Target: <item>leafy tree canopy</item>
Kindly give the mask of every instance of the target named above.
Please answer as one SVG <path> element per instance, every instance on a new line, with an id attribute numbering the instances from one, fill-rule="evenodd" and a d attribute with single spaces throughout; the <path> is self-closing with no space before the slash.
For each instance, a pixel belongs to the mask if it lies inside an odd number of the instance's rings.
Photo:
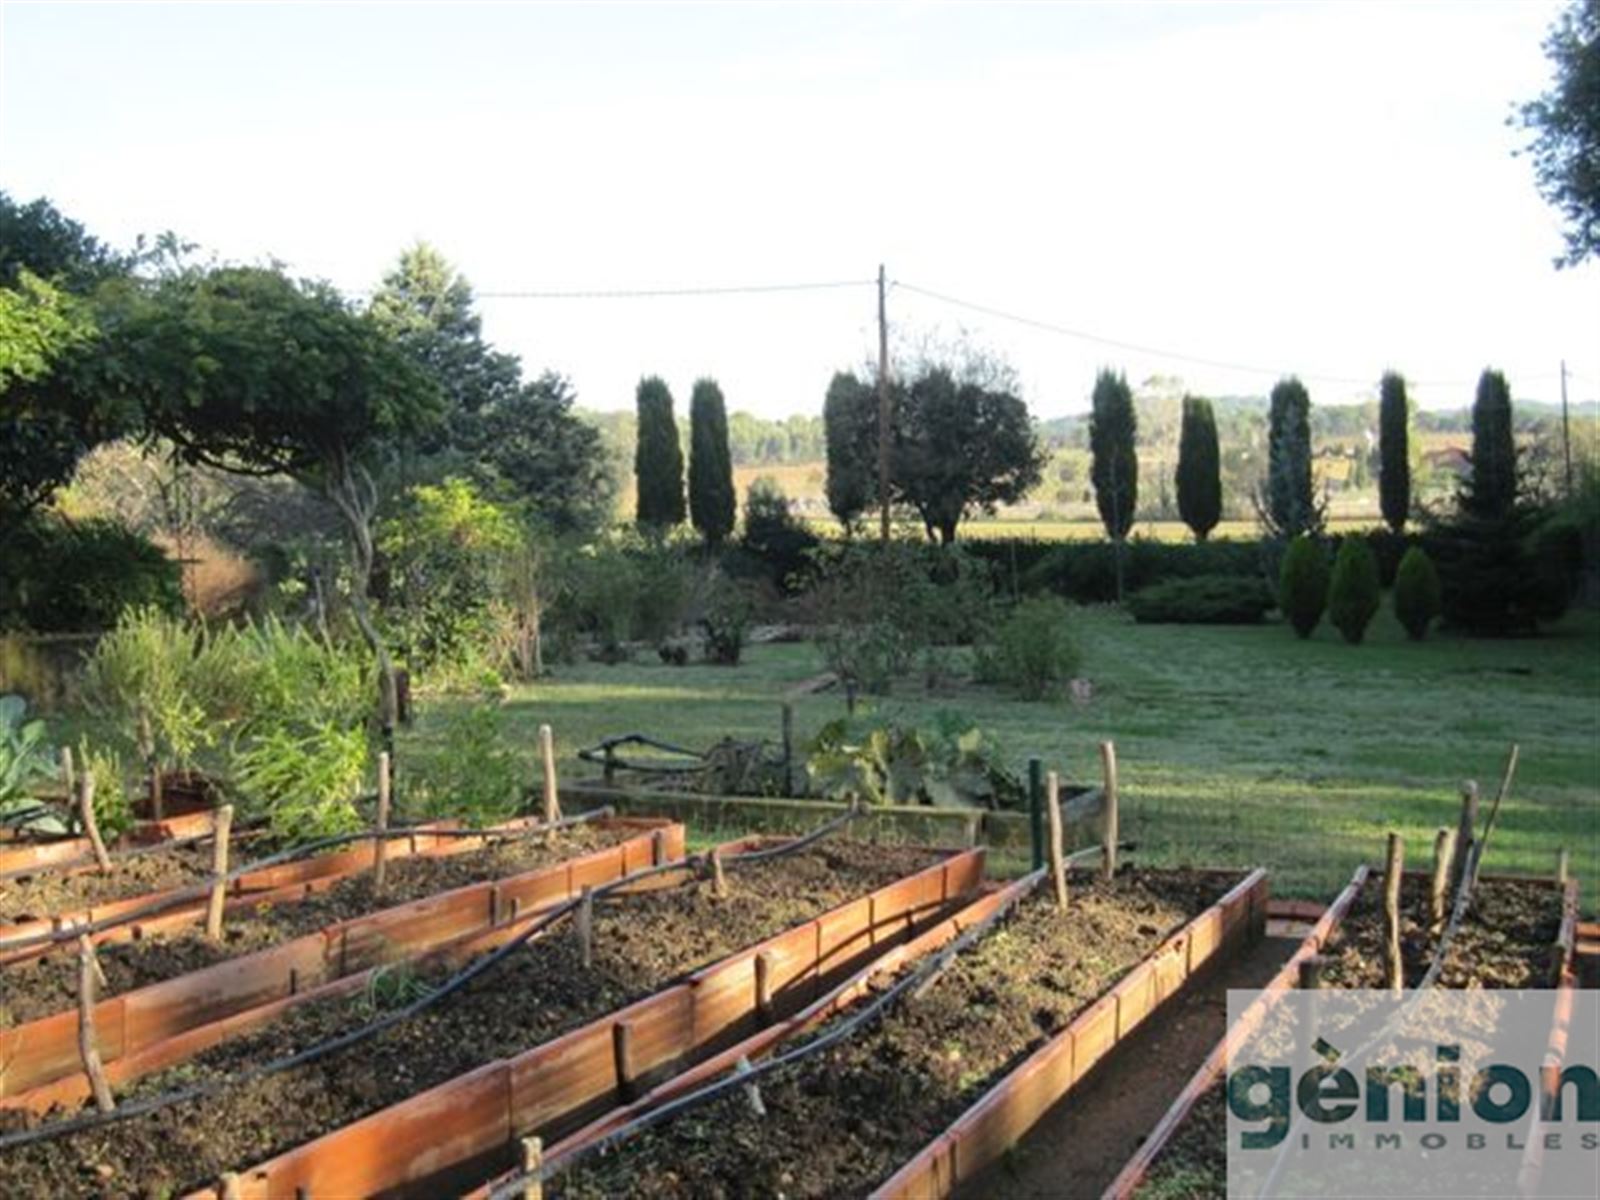
<path id="1" fill-rule="evenodd" d="M 1564 254 L 1556 260 L 1559 266 L 1575 266 L 1600 251 L 1600 0 L 1573 0 L 1548 32 L 1543 48 L 1555 72 L 1551 88 L 1536 99 L 1523 105 L 1514 120 L 1533 135 L 1525 150 L 1532 157 L 1537 185 L 1545 199 L 1560 210 L 1566 222 Z"/>

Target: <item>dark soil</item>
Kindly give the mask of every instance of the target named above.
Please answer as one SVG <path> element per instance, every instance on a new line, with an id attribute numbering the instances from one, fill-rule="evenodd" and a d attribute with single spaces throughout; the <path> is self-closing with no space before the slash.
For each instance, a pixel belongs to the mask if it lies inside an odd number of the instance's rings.
<path id="1" fill-rule="evenodd" d="M 1227 990 L 1264 987 L 1299 945 L 1298 939 L 1268 937 L 1193 985 L 1157 1018 L 1144 1024 L 1093 1077 L 1049 1111 L 1015 1149 L 958 1194 L 962 1200 L 1003 1197 L 1007 1200 L 1098 1200 L 1218 1043 L 1227 1029 Z"/>
<path id="2" fill-rule="evenodd" d="M 8 880 L 0 884 L 0 923 L 21 923 L 79 910 L 93 905 L 201 883 L 210 875 L 213 851 L 210 844 L 188 844 L 173 849 L 116 858 L 111 873 L 93 871 L 44 871 L 29 877 Z"/>
<path id="3" fill-rule="evenodd" d="M 1557 935 L 1562 915 L 1560 894 L 1547 885 L 1486 880 L 1478 885 L 1472 910 L 1451 944 L 1440 978 L 1441 986 L 1452 988 L 1535 988 L 1552 986 L 1550 948 Z M 1226 1112 L 1221 1084 L 1208 1090 L 1156 1162 L 1138 1193 L 1142 1200 L 1186 1200 L 1226 1195 Z M 1354 988 L 1385 988 L 1382 882 L 1376 877 L 1366 886 L 1325 953 L 1324 985 Z M 1402 952 L 1407 986 L 1415 986 L 1427 969 L 1436 942 L 1426 933 L 1426 889 L 1420 881 L 1406 880 L 1401 893 Z"/>
<path id="4" fill-rule="evenodd" d="M 546 1191 L 569 1200 L 615 1197 L 729 1200 L 750 1196 L 843 1197 L 863 1195 L 882 1182 L 990 1087 L 1185 922 L 1221 896 L 1230 884 L 1199 875 L 1129 872 L 1110 884 L 1082 881 L 1068 914 L 1058 914 L 1046 891 L 1029 898 L 1010 919 L 961 956 L 929 990 L 896 1005 L 879 1022 L 760 1084 L 767 1116 L 758 1118 L 742 1094 L 721 1099 L 635 1137 L 607 1158 L 585 1160 Z"/>
<path id="5" fill-rule="evenodd" d="M 518 1053 L 648 994 L 688 972 L 928 864 L 937 856 L 927 851 L 841 842 L 822 844 L 793 856 L 729 871 L 730 897 L 719 901 L 706 883 L 626 898 L 596 912 L 593 966 L 583 969 L 577 942 L 566 926 L 530 944 L 434 1008 L 350 1050 L 229 1091 L 217 1099 L 176 1108 L 78 1135 L 9 1151 L 0 1158 L 0 1196 L 155 1196 L 207 1184 L 225 1170 L 241 1169 L 495 1059 Z M 123 1098 L 229 1076 L 369 1021 L 380 1009 L 412 1000 L 429 981 L 395 971 L 364 996 L 296 1009 L 276 1024 L 128 1088 Z"/>
<path id="6" fill-rule="evenodd" d="M 348 877 L 328 889 L 295 901 L 259 906 L 251 913 L 229 913 L 222 944 L 213 944 L 195 927 L 133 941 L 103 944 L 96 949 L 108 985 L 100 995 L 113 995 L 273 946 L 348 919 L 464 885 L 520 873 L 623 840 L 637 830 L 574 825 L 559 832 L 547 846 L 538 836 L 449 857 L 417 857 L 391 861 L 383 897 L 374 897 L 370 872 Z M 0 1026 L 24 1023 L 76 1004 L 78 970 L 75 954 L 57 953 L 1 968 L 5 984 L 0 996 Z"/>

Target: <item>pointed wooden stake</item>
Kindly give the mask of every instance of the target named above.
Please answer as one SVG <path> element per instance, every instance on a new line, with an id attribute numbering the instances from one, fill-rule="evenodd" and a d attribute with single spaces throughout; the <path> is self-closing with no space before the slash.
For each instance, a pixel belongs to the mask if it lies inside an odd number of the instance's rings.
<path id="1" fill-rule="evenodd" d="M 1104 808 L 1103 835 L 1103 871 L 1106 881 L 1113 879 L 1117 866 L 1117 845 L 1119 837 L 1118 779 L 1116 749 L 1112 741 L 1101 743 L 1100 752 L 1102 761 Z"/>
<path id="2" fill-rule="evenodd" d="M 1433 867 L 1430 885 L 1430 931 L 1436 937 L 1442 932 L 1447 916 L 1449 883 L 1451 864 L 1454 858 L 1455 832 L 1447 828 L 1440 828 L 1435 836 Z"/>
<path id="3" fill-rule="evenodd" d="M 1049 827 L 1049 859 L 1057 907 L 1061 911 L 1066 911 L 1068 904 L 1068 895 L 1064 856 L 1064 835 L 1060 805 L 1060 784 L 1058 772 L 1050 771 L 1046 779 L 1046 804 Z"/>
<path id="4" fill-rule="evenodd" d="M 216 943 L 222 939 L 227 882 L 231 828 L 233 805 L 224 805 L 216 810 L 213 862 L 213 880 L 207 908 L 206 921 L 206 937 Z"/>
<path id="5" fill-rule="evenodd" d="M 552 726 L 543 723 L 539 728 L 539 736 L 543 781 L 543 821 L 548 824 L 553 823 L 561 818 L 561 813 Z"/>
<path id="6" fill-rule="evenodd" d="M 373 857 L 373 889 L 375 894 L 382 894 L 386 885 L 387 832 L 389 824 L 392 799 L 392 771 L 390 754 L 385 750 L 379 754 L 377 768 L 377 806 Z"/>

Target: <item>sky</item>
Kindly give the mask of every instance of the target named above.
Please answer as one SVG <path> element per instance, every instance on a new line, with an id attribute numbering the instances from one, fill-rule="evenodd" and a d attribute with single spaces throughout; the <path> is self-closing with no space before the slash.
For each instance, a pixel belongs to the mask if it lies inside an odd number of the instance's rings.
<path id="1" fill-rule="evenodd" d="M 1264 394 L 1280 374 L 1298 373 L 1321 404 L 1371 397 L 1385 368 L 1402 370 L 1424 407 L 1465 405 L 1484 366 L 1506 370 L 1518 398 L 1559 400 L 1559 362 L 1568 360 L 1573 401 L 1600 398 L 1600 262 L 1559 272 L 1560 218 L 1539 196 L 1508 115 L 1550 80 L 1540 43 L 1559 6 L 1550 3 L 1010 4 L 28 4 L 0 2 L 0 187 L 21 201 L 42 195 L 113 244 L 170 229 L 226 261 L 269 261 L 363 294 L 420 238 L 438 247 L 478 289 L 486 337 L 537 370 L 569 375 L 586 408 L 628 408 L 641 375 L 661 374 L 684 405 L 695 377 L 717 377 L 732 407 L 770 416 L 819 411 L 830 375 L 876 357 L 877 267 L 886 267 L 891 338 L 896 347 L 963 337 L 1009 358 L 1037 417 L 1085 411 L 1097 369 L 1178 377 L 1197 394 Z M 525 294 L 816 283 L 849 286 L 730 294 L 607 298 Z"/>

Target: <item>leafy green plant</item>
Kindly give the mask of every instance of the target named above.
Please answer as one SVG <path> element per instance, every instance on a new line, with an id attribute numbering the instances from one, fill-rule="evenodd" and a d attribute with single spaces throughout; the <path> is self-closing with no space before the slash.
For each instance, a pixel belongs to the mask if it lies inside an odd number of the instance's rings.
<path id="1" fill-rule="evenodd" d="M 45 739 L 45 723 L 41 720 L 26 720 L 26 703 L 19 695 L 0 696 L 0 825 L 25 828 L 40 833 L 66 833 L 66 826 L 29 795 L 32 787 L 53 775 L 55 768 L 53 749 Z"/>
<path id="2" fill-rule="evenodd" d="M 1343 538 L 1334 566 L 1328 593 L 1329 618 L 1349 644 L 1359 644 L 1371 620 L 1379 608 L 1381 597 L 1377 564 L 1365 540 L 1359 537 Z"/>
<path id="3" fill-rule="evenodd" d="M 1396 574 L 1393 592 L 1393 603 L 1396 616 L 1412 640 L 1422 640 L 1441 609 L 1441 594 L 1439 577 L 1431 559 L 1420 546 L 1414 546 L 1403 556 Z"/>
<path id="4" fill-rule="evenodd" d="M 825 726 L 814 741 L 807 765 L 812 791 L 832 799 L 857 800 L 868 804 L 929 805 L 997 808 L 1020 804 L 1024 793 L 1020 781 L 1003 765 L 1000 748 L 992 736 L 961 714 L 939 713 L 932 729 L 923 730 L 878 716 L 843 717 Z"/>
<path id="5" fill-rule="evenodd" d="M 1320 543 L 1311 534 L 1301 534 L 1291 541 L 1282 561 L 1279 585 L 1279 606 L 1301 639 L 1309 638 L 1321 619 L 1327 603 L 1329 573 L 1326 555 Z"/>
<path id="6" fill-rule="evenodd" d="M 1136 591 L 1128 599 L 1127 608 L 1137 623 L 1206 624 L 1229 625 L 1259 623 L 1274 604 L 1271 592 L 1259 578 L 1231 576 L 1203 576 L 1190 579 L 1176 579 Z"/>
<path id="7" fill-rule="evenodd" d="M 1058 684 L 1075 674 L 1082 659 L 1073 631 L 1070 607 L 1055 597 L 1035 597 L 1017 604 L 988 639 L 974 647 L 975 672 L 980 681 L 1008 686 L 1024 699 L 1037 700 L 1047 697 Z"/>
<path id="8" fill-rule="evenodd" d="M 196 680 L 195 665 L 202 644 L 198 630 L 152 606 L 129 611 L 112 631 L 100 639 L 86 669 L 85 694 L 91 710 L 115 722 L 145 762 L 187 767 L 200 750 L 214 743 L 218 730 L 210 721 Z"/>
<path id="9" fill-rule="evenodd" d="M 308 731 L 283 727 L 272 728 L 258 736 L 234 758 L 234 781 L 251 816 L 263 816 L 272 832 L 285 842 L 295 843 L 358 830 L 365 824 L 358 806 L 365 778 L 369 749 L 365 728 L 342 728 L 329 722 Z"/>
<path id="10" fill-rule="evenodd" d="M 103 838 L 109 843 L 131 829 L 135 822 L 131 800 L 128 794 L 122 758 L 113 748 L 93 745 L 85 735 L 77 746 L 76 769 L 94 780 L 93 801 L 97 826 Z"/>
<path id="11" fill-rule="evenodd" d="M 529 770 L 511 748 L 505 734 L 503 714 L 498 704 L 487 702 L 451 711 L 445 719 L 439 739 L 408 760 L 404 777 L 408 808 L 424 815 L 459 817 L 474 825 L 484 825 L 507 819 L 519 810 Z"/>

